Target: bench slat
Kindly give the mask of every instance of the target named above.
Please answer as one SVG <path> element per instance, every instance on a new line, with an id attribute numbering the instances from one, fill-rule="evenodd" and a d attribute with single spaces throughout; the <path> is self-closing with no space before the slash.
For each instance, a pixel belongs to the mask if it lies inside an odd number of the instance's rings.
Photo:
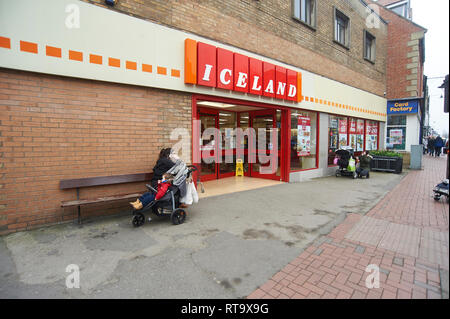
<path id="1" fill-rule="evenodd" d="M 67 189 L 87 187 L 96 186 L 109 185 L 125 183 L 140 182 L 150 181 L 153 177 L 153 173 L 141 173 L 137 174 L 118 175 L 110 176 L 106 176 L 86 178 L 61 180 L 59 189 Z"/>
<path id="2" fill-rule="evenodd" d="M 140 197 L 143 193 L 136 193 L 134 194 L 126 194 L 111 196 L 103 197 L 92 199 L 77 200 L 71 201 L 65 201 L 61 203 L 61 207 L 67 207 L 76 206 L 95 203 L 105 202 L 119 200 L 123 199 L 136 198 Z"/>

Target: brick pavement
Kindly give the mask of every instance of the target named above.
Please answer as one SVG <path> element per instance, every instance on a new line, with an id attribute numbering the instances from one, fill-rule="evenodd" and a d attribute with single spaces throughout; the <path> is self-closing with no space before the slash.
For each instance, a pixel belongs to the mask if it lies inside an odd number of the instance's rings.
<path id="1" fill-rule="evenodd" d="M 432 158 L 425 156 L 423 160 L 424 169 L 420 171 L 410 171 L 400 183 L 364 216 L 352 213 L 347 215 L 346 219 L 327 235 L 321 237 L 281 270 L 246 298 L 252 299 L 271 298 L 314 299 L 318 298 L 329 299 L 412 299 L 441 299 L 441 281 L 439 269 L 449 270 L 449 234 L 448 230 L 449 206 L 444 199 L 437 203 L 431 196 L 433 187 L 445 176 L 446 157 Z M 365 270 L 370 263 L 379 266 L 380 287 L 370 289 L 366 288 L 366 280 L 370 273 Z"/>

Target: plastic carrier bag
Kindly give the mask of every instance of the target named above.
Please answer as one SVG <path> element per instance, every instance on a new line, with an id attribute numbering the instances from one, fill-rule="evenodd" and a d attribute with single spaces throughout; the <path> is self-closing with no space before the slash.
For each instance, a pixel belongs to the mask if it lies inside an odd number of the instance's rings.
<path id="1" fill-rule="evenodd" d="M 357 169 L 356 168 L 355 159 L 351 158 L 350 157 L 349 163 L 347 169 L 348 171 L 353 172 Z"/>

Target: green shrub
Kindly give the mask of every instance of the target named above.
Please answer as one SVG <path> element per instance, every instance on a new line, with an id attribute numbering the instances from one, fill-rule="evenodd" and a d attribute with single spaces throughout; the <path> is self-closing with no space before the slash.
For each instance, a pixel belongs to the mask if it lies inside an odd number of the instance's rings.
<path id="1" fill-rule="evenodd" d="M 400 153 L 394 152 L 395 151 L 382 150 L 378 150 L 376 151 L 370 151 L 369 153 L 372 155 L 377 156 L 394 157 L 398 157 L 402 158 L 404 156 Z"/>

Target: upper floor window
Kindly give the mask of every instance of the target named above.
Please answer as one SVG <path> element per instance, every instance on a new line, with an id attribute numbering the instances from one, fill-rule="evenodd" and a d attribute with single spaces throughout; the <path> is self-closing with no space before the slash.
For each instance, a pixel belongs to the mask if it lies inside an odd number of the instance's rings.
<path id="1" fill-rule="evenodd" d="M 410 12 L 410 1 L 408 0 L 404 0 L 406 1 L 398 1 L 392 4 L 388 5 L 386 5 L 386 9 L 387 8 L 404 17 L 408 19 L 411 19 Z"/>
<path id="2" fill-rule="evenodd" d="M 348 17 L 341 12 L 335 8 L 334 13 L 335 20 L 334 27 L 335 32 L 334 36 L 334 40 L 339 43 L 348 48 L 350 43 L 350 21 Z"/>
<path id="3" fill-rule="evenodd" d="M 371 34 L 368 32 L 364 30 L 364 58 L 374 63 L 375 59 L 376 46 L 375 43 L 375 37 Z"/>
<path id="4" fill-rule="evenodd" d="M 312 27 L 315 27 L 316 23 L 316 0 L 293 0 L 293 14 L 294 18 L 299 20 L 304 23 Z"/>

